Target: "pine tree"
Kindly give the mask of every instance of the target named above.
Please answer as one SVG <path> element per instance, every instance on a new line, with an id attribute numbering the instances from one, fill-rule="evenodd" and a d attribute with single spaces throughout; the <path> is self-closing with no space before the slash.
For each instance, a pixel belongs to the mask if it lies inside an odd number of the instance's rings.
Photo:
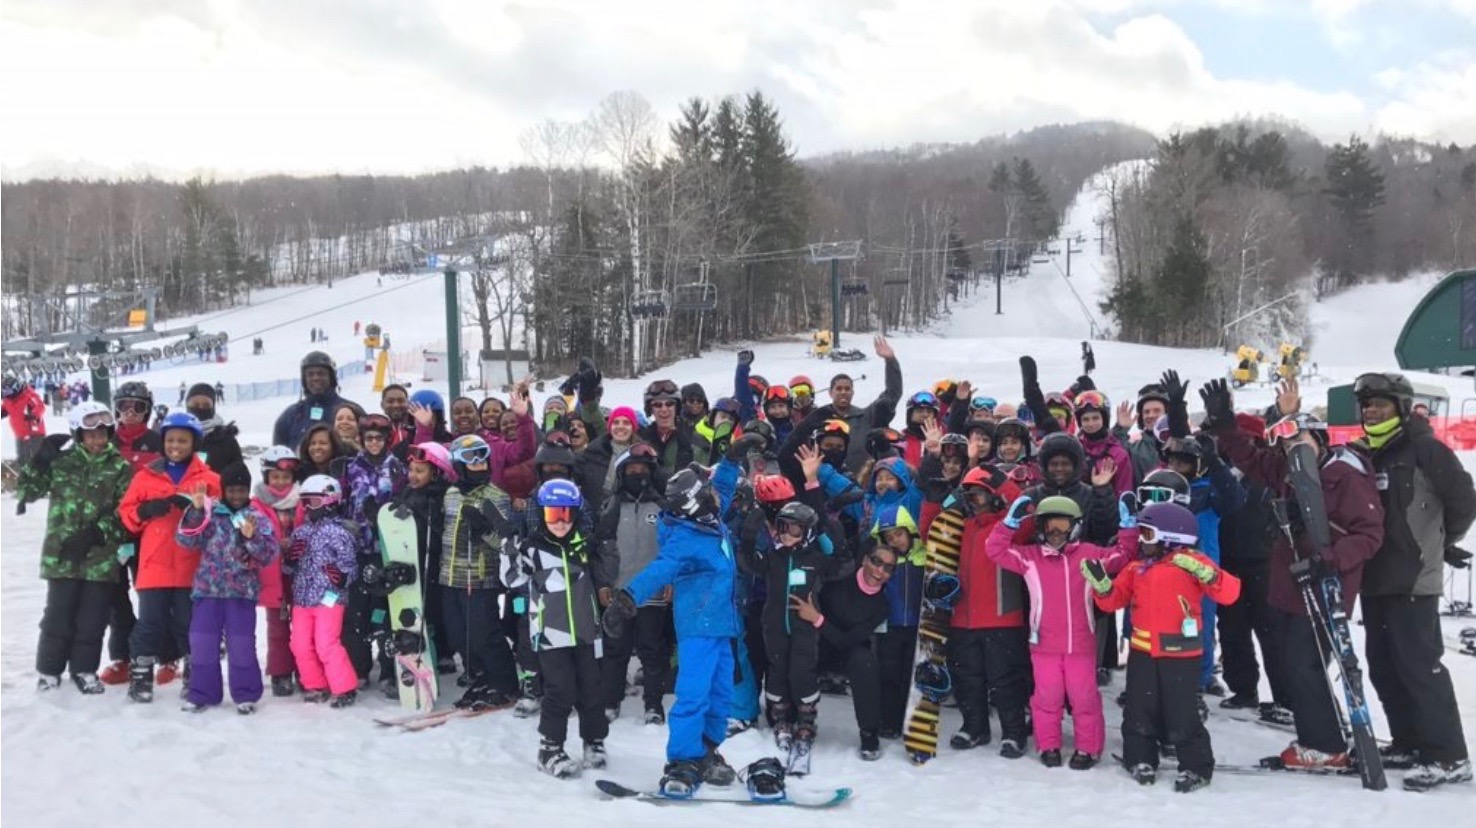
<path id="1" fill-rule="evenodd" d="M 1051 206 L 1049 194 L 1030 160 L 1018 157 L 1014 162 L 1013 177 L 1013 187 L 1021 199 L 1024 224 L 1028 237 L 1036 239 L 1054 237 L 1056 229 L 1056 218 Z"/>
<path id="2" fill-rule="evenodd" d="M 1341 285 L 1351 284 L 1359 272 L 1366 270 L 1374 248 L 1373 211 L 1384 203 L 1384 176 L 1371 159 L 1366 143 L 1354 134 L 1347 144 L 1335 145 L 1327 158 L 1325 166 L 1326 186 L 1323 192 L 1327 196 L 1342 237 L 1331 262 L 1332 276 Z"/>
<path id="3" fill-rule="evenodd" d="M 1201 322 L 1212 276 L 1212 269 L 1206 253 L 1207 244 L 1192 215 L 1182 214 L 1176 222 L 1169 245 L 1155 275 L 1155 296 L 1162 311 L 1162 326 L 1177 335 L 1159 339 L 1159 343 L 1180 346 L 1206 344 L 1206 328 Z"/>

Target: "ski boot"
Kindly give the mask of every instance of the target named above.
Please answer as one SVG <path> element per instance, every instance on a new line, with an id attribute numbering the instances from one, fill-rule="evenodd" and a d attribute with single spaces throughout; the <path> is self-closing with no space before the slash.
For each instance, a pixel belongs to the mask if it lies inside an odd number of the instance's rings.
<path id="1" fill-rule="evenodd" d="M 182 712 L 193 713 L 200 713 L 204 712 L 208 709 L 206 705 L 190 701 L 187 699 L 181 702 L 180 709 Z"/>
<path id="2" fill-rule="evenodd" d="M 1077 750 L 1073 754 L 1068 763 L 1069 769 L 1082 771 L 1092 769 L 1099 761 L 1099 757 L 1094 755 Z"/>
<path id="3" fill-rule="evenodd" d="M 1002 758 L 1011 759 L 1016 759 L 1024 757 L 1024 739 L 1006 738 L 1002 740 L 1000 746 L 999 754 Z"/>
<path id="4" fill-rule="evenodd" d="M 133 701 L 140 703 L 151 703 L 153 699 L 154 673 L 154 659 L 150 657 L 140 657 L 135 659 L 131 665 L 130 670 L 128 698 Z"/>
<path id="5" fill-rule="evenodd" d="M 645 708 L 644 723 L 648 725 L 663 725 L 666 721 L 666 716 L 665 712 L 660 705 Z"/>
<path id="6" fill-rule="evenodd" d="M 605 706 L 604 713 L 608 723 L 613 723 L 620 718 L 621 709 L 620 705 Z"/>
<path id="7" fill-rule="evenodd" d="M 1060 749 L 1048 749 L 1040 752 L 1039 757 L 1041 763 L 1044 767 L 1051 768 L 1059 768 L 1062 764 L 1062 757 Z"/>
<path id="8" fill-rule="evenodd" d="M 1209 709 L 1205 700 L 1204 693 L 1196 694 L 1196 706 L 1201 723 L 1208 721 L 1209 715 Z"/>
<path id="9" fill-rule="evenodd" d="M 988 730 L 981 730 L 977 733 L 972 733 L 966 729 L 960 731 L 952 736 L 949 743 L 951 748 L 957 750 L 967 750 L 990 743 L 992 737 Z"/>
<path id="10" fill-rule="evenodd" d="M 1351 767 L 1351 761 L 1348 752 L 1325 752 L 1303 746 L 1294 741 L 1275 758 L 1285 767 L 1292 770 L 1315 771 L 1336 771 L 1345 770 Z"/>
<path id="11" fill-rule="evenodd" d="M 1391 770 L 1408 770 L 1416 768 L 1420 764 L 1418 755 L 1416 751 L 1396 744 L 1381 745 L 1378 750 L 1383 768 Z"/>
<path id="12" fill-rule="evenodd" d="M 677 760 L 666 764 L 659 785 L 659 790 L 664 797 L 675 799 L 689 799 L 696 793 L 702 782 L 700 763 L 690 760 Z"/>
<path id="13" fill-rule="evenodd" d="M 159 686 L 165 686 L 173 682 L 180 676 L 181 668 L 179 661 L 172 661 L 158 664 L 155 676 L 155 683 Z"/>
<path id="14" fill-rule="evenodd" d="M 129 662 L 125 660 L 116 660 L 109 663 L 100 673 L 100 679 L 106 685 L 124 685 L 129 683 Z"/>
<path id="15" fill-rule="evenodd" d="M 315 704 L 326 702 L 332 697 L 331 693 L 326 689 L 310 690 L 305 689 L 301 697 L 303 702 Z"/>
<path id="16" fill-rule="evenodd" d="M 456 709 L 467 710 L 473 710 L 485 705 L 486 696 L 490 693 L 491 687 L 478 680 L 470 685 L 453 705 Z"/>
<path id="17" fill-rule="evenodd" d="M 52 675 L 42 674 L 38 677 L 37 686 L 38 692 L 44 692 L 57 689 L 61 686 L 62 680 L 60 675 Z"/>
<path id="18" fill-rule="evenodd" d="M 770 802 L 783 800 L 785 796 L 784 778 L 785 770 L 781 762 L 774 757 L 765 757 L 750 764 L 745 770 L 744 776 L 750 797 L 756 801 Z"/>
<path id="19" fill-rule="evenodd" d="M 902 730 L 899 728 L 893 728 L 884 726 L 878 729 L 877 735 L 884 740 L 900 740 L 902 737 Z"/>
<path id="20" fill-rule="evenodd" d="M 512 714 L 518 718 L 528 718 L 539 714 L 541 710 L 541 694 L 538 690 L 536 677 L 531 674 L 522 674 L 519 678 L 519 695 Z"/>
<path id="21" fill-rule="evenodd" d="M 608 758 L 603 739 L 587 740 L 583 747 L 583 764 L 585 768 L 602 769 L 606 767 Z"/>
<path id="22" fill-rule="evenodd" d="M 92 695 L 101 694 L 105 692 L 104 684 L 96 673 L 73 673 L 72 680 L 74 684 L 80 692 L 86 695 Z"/>
<path id="23" fill-rule="evenodd" d="M 880 739 L 875 731 L 860 731 L 860 739 L 859 756 L 864 761 L 874 761 L 880 758 L 881 754 Z"/>
<path id="24" fill-rule="evenodd" d="M 828 672 L 818 675 L 818 686 L 821 694 L 844 696 L 849 694 L 849 683 L 845 677 L 832 672 Z"/>
<path id="25" fill-rule="evenodd" d="M 437 659 L 436 666 L 437 673 L 441 675 L 447 675 L 456 674 L 458 670 L 457 664 L 454 656 L 444 656 Z"/>
<path id="26" fill-rule="evenodd" d="M 717 746 L 704 738 L 704 745 L 706 749 L 706 754 L 700 764 L 703 781 L 708 784 L 720 787 L 730 786 L 736 780 L 736 772 L 718 751 Z"/>
<path id="27" fill-rule="evenodd" d="M 1258 710 L 1260 706 L 1258 694 L 1254 692 L 1234 693 L 1221 700 L 1218 705 L 1221 709 L 1234 710 L 1240 709 L 1249 710 Z"/>
<path id="28" fill-rule="evenodd" d="M 357 699 L 357 691 L 353 690 L 349 690 L 344 693 L 332 696 L 328 706 L 334 709 L 342 709 L 353 706 Z"/>
<path id="29" fill-rule="evenodd" d="M 379 688 L 382 694 L 386 699 L 393 700 L 398 700 L 399 696 L 399 687 L 393 676 L 386 673 L 381 675 L 378 681 Z"/>
<path id="30" fill-rule="evenodd" d="M 1201 690 L 1201 694 L 1216 697 L 1224 697 L 1226 694 L 1226 689 L 1219 681 L 1212 678 Z"/>
<path id="31" fill-rule="evenodd" d="M 1139 784 L 1145 786 L 1150 786 L 1156 783 L 1157 773 L 1157 768 L 1147 763 L 1140 763 L 1127 768 L 1128 772 L 1132 779 Z"/>
<path id="32" fill-rule="evenodd" d="M 256 711 L 256 704 L 253 702 L 243 702 L 236 704 L 236 710 L 239 715 L 253 715 Z"/>
<path id="33" fill-rule="evenodd" d="M 1109 686 L 1111 682 L 1111 670 L 1099 667 L 1096 671 L 1096 683 L 1099 688 Z"/>
<path id="34" fill-rule="evenodd" d="M 289 674 L 284 676 L 274 676 L 270 678 L 271 692 L 274 697 L 288 697 L 294 694 L 296 689 L 294 680 L 292 675 Z"/>
<path id="35" fill-rule="evenodd" d="M 733 718 L 729 718 L 727 722 L 726 735 L 730 739 L 735 736 L 751 729 L 755 726 L 757 720 L 752 720 Z"/>
<path id="36" fill-rule="evenodd" d="M 1207 787 L 1210 783 L 1210 779 L 1190 770 L 1180 770 L 1174 784 L 1174 791 L 1181 793 L 1189 793 Z"/>
<path id="37" fill-rule="evenodd" d="M 538 755 L 538 765 L 541 770 L 556 778 L 563 779 L 573 778 L 579 774 L 579 767 L 565 751 L 561 743 L 543 739 L 540 744 Z"/>
<path id="38" fill-rule="evenodd" d="M 772 731 L 777 749 L 782 753 L 787 753 L 790 749 L 794 739 L 793 727 L 790 721 L 791 707 L 787 702 L 771 699 L 766 701 L 766 718 Z"/>
<path id="39" fill-rule="evenodd" d="M 1450 763 L 1440 763 L 1432 762 L 1419 765 L 1416 771 L 1404 778 L 1403 785 L 1406 790 L 1417 792 L 1424 792 L 1444 785 L 1470 783 L 1473 778 L 1472 766 L 1468 758 Z"/>

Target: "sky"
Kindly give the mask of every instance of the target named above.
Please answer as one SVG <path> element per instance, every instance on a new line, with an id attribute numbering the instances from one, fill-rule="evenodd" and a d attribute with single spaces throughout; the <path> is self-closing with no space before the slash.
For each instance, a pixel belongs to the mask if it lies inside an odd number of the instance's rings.
<path id="1" fill-rule="evenodd" d="M 583 121 L 610 93 L 632 90 L 648 100 L 660 122 L 670 122 L 683 100 L 762 91 L 776 103 L 799 155 L 972 140 L 1046 124 L 1115 118 L 1160 133 L 1245 116 L 1277 116 L 1300 124 L 1325 140 L 1388 134 L 1476 145 L 1476 0 L 592 0 L 6 0 L 0 7 L 0 172 L 7 181 L 51 175 L 231 178 L 264 173 L 410 173 L 472 165 L 505 166 L 530 160 L 519 138 L 542 121 Z"/>

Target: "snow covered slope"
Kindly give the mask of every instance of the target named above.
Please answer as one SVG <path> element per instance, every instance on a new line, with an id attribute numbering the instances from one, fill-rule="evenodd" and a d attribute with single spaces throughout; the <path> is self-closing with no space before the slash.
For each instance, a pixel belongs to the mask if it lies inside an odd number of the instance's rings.
<path id="1" fill-rule="evenodd" d="M 758 813 L 721 806 L 693 809 L 597 801 L 591 780 L 597 775 L 644 787 L 654 782 L 662 765 L 665 730 L 621 718 L 611 729 L 609 770 L 571 783 L 553 780 L 535 771 L 536 724 L 500 713 L 418 734 L 384 732 L 370 718 L 399 709 L 378 697 L 343 712 L 268 697 L 250 719 L 225 710 L 187 716 L 164 687 L 153 706 L 130 705 L 116 687 L 100 698 L 83 698 L 69 687 L 46 696 L 34 693 L 34 652 L 46 587 L 36 576 L 46 510 L 40 504 L 18 518 L 10 495 L 0 499 L 0 559 L 0 818 L 17 825 L 268 824 L 535 826 L 542 828 L 598 824 L 716 827 L 744 818 L 772 825 L 1047 825 L 1342 826 L 1470 824 L 1476 793 L 1470 788 L 1427 795 L 1363 792 L 1355 780 L 1220 775 L 1203 793 L 1180 797 L 1163 785 L 1144 790 L 1107 765 L 1085 774 L 998 758 L 992 746 L 964 754 L 948 750 L 926 768 L 910 767 L 896 742 L 888 742 L 880 762 L 862 763 L 855 755 L 855 728 L 848 699 L 824 698 L 812 778 L 794 784 L 807 788 L 848 785 L 858 789 L 854 802 L 824 815 L 781 809 Z M 1087 322 L 1052 266 L 1035 265 L 1031 275 L 1008 287 L 1005 319 L 993 316 L 993 294 L 984 292 L 933 331 L 895 338 L 909 393 L 944 377 L 967 378 L 1000 399 L 1019 399 L 1018 356 L 1035 355 L 1047 388 L 1065 387 L 1079 372 L 1079 342 L 1089 334 Z M 353 320 L 385 324 L 399 349 L 441 338 L 440 284 L 434 276 L 411 283 L 386 279 L 382 294 L 370 274 L 303 291 L 204 321 L 207 330 L 225 329 L 240 339 L 277 323 L 286 326 L 266 333 L 267 355 L 254 359 L 240 347 L 227 365 L 183 364 L 148 376 L 161 400 L 171 404 L 179 381 L 242 382 L 293 375 L 313 324 L 330 331 L 329 350 L 342 362 L 361 355 L 351 336 Z M 1230 361 L 1221 353 L 1095 341 L 1100 386 L 1120 399 L 1172 366 L 1196 382 L 1224 373 Z M 839 368 L 859 377 L 857 399 L 865 403 L 883 388 L 878 359 L 842 365 L 807 358 L 801 342 L 756 345 L 755 371 L 781 383 L 802 372 L 822 384 Z M 1325 384 L 1392 365 L 1392 334 L 1369 325 L 1312 351 L 1326 377 L 1307 390 L 1314 403 Z M 734 352 L 722 349 L 635 380 L 608 380 L 607 402 L 638 402 L 641 388 L 656 375 L 704 383 L 711 398 L 731 392 Z M 1418 284 L 1361 288 L 1313 309 L 1333 337 L 1348 324 L 1415 304 Z M 1285 734 L 1225 718 L 1215 709 L 1209 725 L 1220 760 L 1247 764 L 1286 745 Z M 221 408 L 243 427 L 243 443 L 262 447 L 286 398 Z M 1467 734 L 1476 733 L 1476 659 L 1451 654 L 1445 661 L 1457 683 Z M 1072 266 L 1074 282 L 1091 308 L 1101 284 L 1090 239 Z M 750 732 L 725 746 L 726 757 L 739 767 L 773 751 L 766 732 Z M 366 376 L 344 381 L 346 396 L 373 405 Z M 1092 232 L 1086 193 L 1064 226 Z M 1108 750 L 1120 750 L 1119 709 L 1108 702 Z M 1246 407 L 1271 402 L 1264 386 L 1237 395 Z M 1419 375 L 1469 397 L 1467 382 Z M 1044 291 L 1053 304 L 1026 301 Z M 870 345 L 847 333 L 845 345 Z M 958 726 L 951 709 L 944 730 Z M 1108 697 L 1122 689 L 1119 673 Z M 1476 469 L 1476 452 L 1462 458 Z"/>

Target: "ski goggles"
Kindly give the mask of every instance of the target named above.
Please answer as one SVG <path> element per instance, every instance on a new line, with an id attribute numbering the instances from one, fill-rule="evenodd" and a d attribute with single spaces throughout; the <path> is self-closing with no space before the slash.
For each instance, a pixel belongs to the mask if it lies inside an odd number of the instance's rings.
<path id="1" fill-rule="evenodd" d="M 474 466 L 486 463 L 490 456 L 490 447 L 484 444 L 469 446 L 459 446 L 452 449 L 450 453 L 453 460 L 468 466 Z"/>
<path id="2" fill-rule="evenodd" d="M 1394 383 L 1386 375 L 1379 373 L 1367 373 L 1356 377 L 1354 384 L 1354 395 L 1358 398 L 1373 396 L 1381 396 L 1396 399 L 1404 393 L 1395 387 Z"/>
<path id="3" fill-rule="evenodd" d="M 804 523 L 783 518 L 779 518 L 775 523 L 776 533 L 781 536 L 786 536 L 797 539 L 803 539 L 807 532 L 807 528 Z"/>
<path id="4" fill-rule="evenodd" d="M 291 473 L 295 473 L 301 463 L 297 457 L 283 457 L 264 464 L 264 470 L 278 470 Z"/>
<path id="5" fill-rule="evenodd" d="M 1093 390 L 1079 392 L 1074 399 L 1075 407 L 1079 410 L 1083 408 L 1095 408 L 1105 410 L 1108 408 L 1108 401 L 1106 396 L 1099 391 Z"/>
<path id="6" fill-rule="evenodd" d="M 826 421 L 821 428 L 818 436 L 823 437 L 827 435 L 849 436 L 850 430 L 849 423 L 844 420 L 838 419 L 831 419 Z"/>
<path id="7" fill-rule="evenodd" d="M 997 400 L 990 396 L 975 396 L 970 400 L 969 407 L 971 411 L 977 411 L 981 410 L 990 412 L 994 411 L 998 404 Z"/>
<path id="8" fill-rule="evenodd" d="M 361 432 L 374 431 L 379 431 L 383 433 L 388 433 L 392 428 L 392 424 L 388 417 L 382 414 L 368 414 L 359 418 L 358 422 Z"/>
<path id="9" fill-rule="evenodd" d="M 866 562 L 870 565 L 888 574 L 894 573 L 897 566 L 895 561 L 889 563 L 884 560 L 881 555 L 873 552 L 867 555 Z"/>
<path id="10" fill-rule="evenodd" d="M 790 386 L 789 390 L 793 397 L 797 401 L 814 399 L 814 390 L 812 386 L 803 383 Z"/>
<path id="11" fill-rule="evenodd" d="M 147 415 L 150 409 L 150 405 L 147 401 L 140 399 L 124 399 L 115 401 L 115 408 L 119 414 L 130 414 Z"/>
<path id="12" fill-rule="evenodd" d="M 561 524 L 572 524 L 574 520 L 574 507 L 566 506 L 543 506 L 543 517 L 545 525 Z"/>
<path id="13" fill-rule="evenodd" d="M 87 431 L 102 428 L 112 428 L 115 424 L 115 420 L 111 412 L 103 411 L 99 411 L 83 417 L 81 423 L 81 430 Z"/>
<path id="14" fill-rule="evenodd" d="M 332 506 L 338 503 L 340 499 L 339 495 L 333 494 L 311 493 L 313 494 L 301 494 L 299 498 L 305 509 L 316 511 L 325 508 Z"/>
<path id="15" fill-rule="evenodd" d="M 1178 503 L 1182 505 L 1188 505 L 1190 499 L 1188 495 L 1182 494 L 1171 488 L 1167 487 L 1151 485 L 1138 486 L 1136 493 L 1141 504 L 1162 503 Z"/>
<path id="16" fill-rule="evenodd" d="M 1140 544 L 1151 544 L 1168 543 L 1183 546 L 1193 546 L 1197 541 L 1197 537 L 1159 529 L 1149 524 L 1142 524 L 1138 527 Z"/>
<path id="17" fill-rule="evenodd" d="M 938 397 L 930 391 L 923 391 L 915 394 L 908 400 L 908 407 L 912 408 L 923 407 L 937 409 L 939 405 Z"/>
<path id="18" fill-rule="evenodd" d="M 783 402 L 788 404 L 791 398 L 790 389 L 782 385 L 774 385 L 768 387 L 764 393 L 764 403 L 766 406 L 774 402 Z"/>
<path id="19" fill-rule="evenodd" d="M 651 383 L 646 390 L 647 397 L 664 396 L 679 397 L 679 388 L 675 382 L 670 380 L 659 380 Z"/>
<path id="20" fill-rule="evenodd" d="M 407 452 L 407 460 L 415 462 L 434 464 L 434 461 L 429 452 L 421 445 L 412 445 Z"/>
<path id="21" fill-rule="evenodd" d="M 1266 428 L 1265 436 L 1268 444 L 1274 446 L 1280 441 L 1292 439 L 1305 430 L 1321 428 L 1325 430 L 1325 425 L 1320 423 L 1308 423 L 1303 421 L 1299 415 L 1293 415 L 1284 418 Z"/>

